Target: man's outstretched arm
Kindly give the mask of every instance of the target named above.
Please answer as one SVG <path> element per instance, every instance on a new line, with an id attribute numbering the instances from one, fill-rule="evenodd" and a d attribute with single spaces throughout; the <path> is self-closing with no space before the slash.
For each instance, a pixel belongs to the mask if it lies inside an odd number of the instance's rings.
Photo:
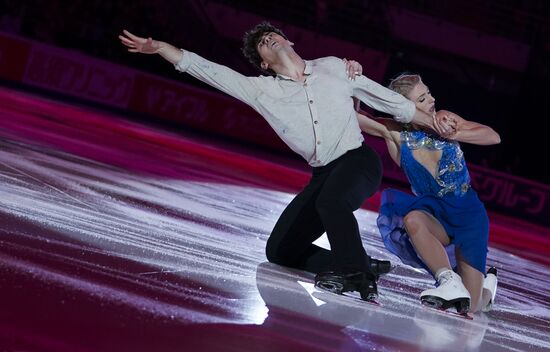
<path id="1" fill-rule="evenodd" d="M 128 48 L 128 52 L 148 54 L 158 54 L 166 60 L 173 64 L 175 64 L 181 61 L 183 54 L 182 50 L 168 43 L 151 39 L 153 38 L 143 38 L 135 35 L 123 29 L 123 35 L 119 35 L 119 38 L 123 44 Z"/>
<path id="2" fill-rule="evenodd" d="M 396 121 L 404 123 L 413 123 L 430 129 L 442 136 L 451 135 L 454 131 L 453 126 L 441 118 L 427 114 L 417 109 L 412 101 L 409 100 L 400 94 L 393 91 L 364 76 L 359 76 L 349 83 L 353 86 L 354 95 L 364 103 L 369 106 L 377 110 L 393 115 Z"/>
<path id="3" fill-rule="evenodd" d="M 166 42 L 140 37 L 124 30 L 122 35 L 119 35 L 120 42 L 127 47 L 129 52 L 147 54 L 158 54 L 170 63 L 174 64 L 176 69 L 180 71 L 185 72 L 198 79 L 248 104 L 253 106 L 256 98 L 260 92 L 255 82 L 258 78 L 256 77 L 247 77 L 225 66 L 207 60 L 189 51 L 178 48 Z"/>

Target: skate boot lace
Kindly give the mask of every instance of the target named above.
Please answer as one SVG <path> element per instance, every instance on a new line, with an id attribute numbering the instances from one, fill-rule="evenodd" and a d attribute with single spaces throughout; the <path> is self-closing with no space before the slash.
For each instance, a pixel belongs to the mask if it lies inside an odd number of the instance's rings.
<path id="1" fill-rule="evenodd" d="M 440 274 L 438 280 L 439 286 L 445 286 L 452 283 L 453 273 L 453 272 L 449 270 L 450 271 L 446 271 Z"/>

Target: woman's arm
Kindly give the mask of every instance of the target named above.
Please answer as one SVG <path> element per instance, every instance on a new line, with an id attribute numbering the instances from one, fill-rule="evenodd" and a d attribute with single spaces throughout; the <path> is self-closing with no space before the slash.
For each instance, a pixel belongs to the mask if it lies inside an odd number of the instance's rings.
<path id="1" fill-rule="evenodd" d="M 479 145 L 490 145 L 499 144 L 501 141 L 499 134 L 490 127 L 473 121 L 469 121 L 464 119 L 458 115 L 449 111 L 441 110 L 437 112 L 438 117 L 440 115 L 444 116 L 448 119 L 455 122 L 456 128 L 455 133 L 447 137 L 447 139 L 467 143 Z"/>
<path id="2" fill-rule="evenodd" d="M 377 119 L 377 122 L 374 116 L 363 110 L 359 110 L 357 114 L 358 123 L 362 131 L 370 135 L 387 139 L 391 139 L 390 130 L 386 124 L 390 125 L 389 124 L 390 119 Z"/>
<path id="3" fill-rule="evenodd" d="M 400 165 L 400 134 L 401 124 L 398 123 L 391 119 L 375 118 L 365 111 L 359 110 L 360 111 L 356 114 L 359 125 L 362 131 L 370 135 L 383 138 L 385 141 L 390 155 L 397 165 Z"/>

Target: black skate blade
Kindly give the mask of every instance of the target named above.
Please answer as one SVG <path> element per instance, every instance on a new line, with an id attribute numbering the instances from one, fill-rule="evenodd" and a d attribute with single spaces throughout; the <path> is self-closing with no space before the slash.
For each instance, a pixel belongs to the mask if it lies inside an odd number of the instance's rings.
<path id="1" fill-rule="evenodd" d="M 463 305 L 463 300 L 444 301 L 437 297 L 431 296 L 426 296 L 421 299 L 422 305 L 429 309 L 434 311 L 440 313 L 456 317 L 464 318 L 469 320 L 473 320 L 473 316 L 467 312 L 469 307 L 469 302 L 467 302 L 467 305 Z M 448 309 L 452 307 L 458 308 L 456 307 L 460 305 L 462 307 L 468 307 L 466 308 L 459 308 L 456 312 Z"/>
<path id="2" fill-rule="evenodd" d="M 346 292 L 341 295 L 363 303 L 366 303 L 380 307 L 382 307 L 382 305 L 378 300 L 378 296 L 375 297 L 377 298 L 369 298 L 363 299 L 358 292 Z"/>
<path id="3" fill-rule="evenodd" d="M 426 308 L 437 313 L 442 314 L 453 317 L 456 317 L 469 320 L 473 320 L 473 315 L 470 313 L 461 313 L 455 312 L 451 310 L 446 310 L 437 308 L 429 307 L 431 306 L 424 305 Z"/>
<path id="4" fill-rule="evenodd" d="M 357 303 L 362 304 L 367 303 L 379 307 L 383 305 L 376 300 L 365 300 L 361 298 L 358 292 L 351 292 L 349 291 L 345 292 L 328 290 L 316 285 L 315 286 L 318 290 L 315 292 L 313 296 L 319 299 L 324 301 L 328 300 L 329 301 L 333 301 L 332 297 L 335 298 L 339 296 L 341 297 L 345 297 L 346 299 L 350 299 Z M 316 295 L 317 292 L 320 295 Z"/>
<path id="5" fill-rule="evenodd" d="M 378 298 L 379 297 L 377 293 L 359 292 L 359 295 L 362 300 L 367 301 L 377 302 Z"/>
<path id="6" fill-rule="evenodd" d="M 466 298 L 460 298 L 452 300 L 447 301 L 435 296 L 424 296 L 420 298 L 422 304 L 431 308 L 442 310 L 447 310 L 454 307 L 459 315 L 460 314 L 467 313 L 470 307 L 470 300 Z"/>
<path id="7" fill-rule="evenodd" d="M 342 283 L 334 281 L 324 281 L 320 282 L 316 282 L 314 286 L 317 288 L 322 290 L 328 292 L 336 294 L 342 294 L 342 293 L 344 289 L 344 285 L 342 285 Z"/>
<path id="8" fill-rule="evenodd" d="M 444 301 L 436 297 L 430 296 L 424 296 L 426 297 L 421 297 L 421 301 L 422 305 L 423 305 L 430 308 L 441 310 L 443 310 L 442 306 L 443 308 Z"/>

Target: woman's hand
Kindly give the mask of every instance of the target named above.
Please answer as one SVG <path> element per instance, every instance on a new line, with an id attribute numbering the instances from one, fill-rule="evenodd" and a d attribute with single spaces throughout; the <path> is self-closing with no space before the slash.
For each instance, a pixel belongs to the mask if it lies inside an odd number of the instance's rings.
<path id="1" fill-rule="evenodd" d="M 450 140 L 467 143 L 481 145 L 490 145 L 499 144 L 501 141 L 499 134 L 490 127 L 473 121 L 466 120 L 451 111 L 441 110 L 436 113 L 436 119 L 439 120 L 442 125 L 450 129 L 451 133 L 442 136 Z"/>
<path id="2" fill-rule="evenodd" d="M 458 127 L 458 121 L 455 114 L 445 110 L 440 110 L 435 113 L 433 117 L 434 121 L 434 125 L 436 132 L 445 138 L 451 139 L 456 134 Z"/>
<path id="3" fill-rule="evenodd" d="M 358 76 L 362 75 L 362 66 L 357 61 L 351 60 L 347 60 L 345 57 L 343 60 L 346 66 L 346 74 L 347 72 L 349 78 L 353 80 Z"/>

